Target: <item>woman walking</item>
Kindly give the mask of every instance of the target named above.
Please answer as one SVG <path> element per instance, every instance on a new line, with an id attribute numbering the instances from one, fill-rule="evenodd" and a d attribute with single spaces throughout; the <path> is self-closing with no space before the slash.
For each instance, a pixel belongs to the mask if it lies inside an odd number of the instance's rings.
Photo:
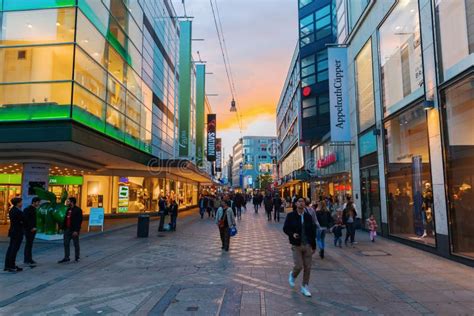
<path id="1" fill-rule="evenodd" d="M 331 213 L 328 208 L 326 203 L 324 200 L 319 203 L 319 207 L 316 211 L 316 215 L 319 223 L 319 226 L 317 230 L 317 242 L 319 249 L 319 254 L 322 260 L 324 258 L 325 242 L 326 232 L 332 225 L 332 218 Z"/>
<path id="2" fill-rule="evenodd" d="M 234 214 L 231 206 L 232 204 L 231 200 L 225 200 L 221 205 L 218 210 L 215 218 L 215 222 L 218 226 L 220 234 L 222 245 L 222 249 L 229 252 L 230 240 L 230 235 L 229 228 L 236 225 L 235 220 Z"/>
<path id="3" fill-rule="evenodd" d="M 354 204 L 351 200 L 349 200 L 346 205 L 343 212 L 343 220 L 345 227 L 346 225 L 346 229 L 345 246 L 349 245 L 347 244 L 350 237 L 351 246 L 353 246 L 355 237 L 355 222 L 357 214 Z"/>

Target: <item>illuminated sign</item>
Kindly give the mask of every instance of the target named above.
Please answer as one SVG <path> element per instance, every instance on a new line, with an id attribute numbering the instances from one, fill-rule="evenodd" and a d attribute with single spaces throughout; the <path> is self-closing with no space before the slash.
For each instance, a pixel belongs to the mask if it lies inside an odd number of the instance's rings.
<path id="1" fill-rule="evenodd" d="M 336 153 L 332 153 L 327 156 L 322 158 L 317 161 L 317 167 L 320 168 L 324 168 L 329 166 L 337 161 L 337 157 Z"/>
<path id="2" fill-rule="evenodd" d="M 207 160 L 210 161 L 215 161 L 216 159 L 216 114 L 208 114 L 207 117 Z"/>

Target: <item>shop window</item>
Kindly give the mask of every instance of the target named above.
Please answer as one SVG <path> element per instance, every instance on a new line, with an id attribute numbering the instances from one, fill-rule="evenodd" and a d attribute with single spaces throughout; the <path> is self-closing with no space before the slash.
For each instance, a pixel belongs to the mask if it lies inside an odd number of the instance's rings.
<path id="1" fill-rule="evenodd" d="M 369 40 L 361 50 L 356 58 L 355 62 L 356 74 L 355 73 L 356 81 L 356 97 L 358 117 L 359 131 L 363 131 L 375 124 L 375 117 L 374 96 L 373 83 L 372 60 L 372 51 L 371 40 Z"/>
<path id="2" fill-rule="evenodd" d="M 138 123 L 139 121 L 140 123 L 140 116 L 141 104 L 134 96 L 129 93 L 127 93 L 126 112 L 127 117 Z"/>
<path id="3" fill-rule="evenodd" d="M 106 71 L 101 67 L 81 49 L 77 47 L 75 58 L 75 67 L 74 80 L 95 95 L 104 100 L 106 96 Z"/>
<path id="4" fill-rule="evenodd" d="M 66 43 L 74 41 L 75 19 L 75 8 L 65 8 L 63 9 L 37 10 L 29 11 L 7 12 L 2 12 L 2 27 L 0 31 L 0 45 L 4 46 L 15 45 L 24 45 L 54 43 Z M 13 0 L 8 3 L 30 3 L 30 1 L 23 1 Z M 4 3 L 5 8 L 10 4 Z"/>
<path id="5" fill-rule="evenodd" d="M 14 48 L 0 48 L 0 82 L 4 83 L 15 82 L 59 81 L 60 80 L 72 80 L 73 51 L 74 45 L 62 45 L 60 46 L 49 46 L 45 47 L 41 46 Z"/>
<path id="6" fill-rule="evenodd" d="M 436 3 L 436 16 L 438 21 L 438 25 L 437 29 L 443 69 L 445 74 L 451 68 L 460 62 L 469 55 L 474 53 L 474 16 L 472 13 L 474 9 L 474 2 L 463 0 L 438 0 Z"/>
<path id="7" fill-rule="evenodd" d="M 418 9 L 418 0 L 404 0 L 399 2 L 380 28 L 379 31 L 379 43 L 381 72 L 383 93 L 383 101 L 384 109 L 387 114 L 393 113 L 399 109 L 396 105 L 397 103 L 416 91 L 421 91 L 424 83 L 421 49 L 421 44 Z"/>
<path id="8" fill-rule="evenodd" d="M 362 157 L 375 152 L 377 151 L 377 139 L 375 135 L 374 134 L 374 130 L 372 129 L 359 136 L 359 156 Z"/>
<path id="9" fill-rule="evenodd" d="M 431 172 L 426 114 L 422 106 L 417 105 L 389 120 L 385 124 L 386 136 L 385 140 L 386 152 L 387 188 L 390 234 L 429 245 L 435 247 L 435 233 L 432 184 L 431 179 Z"/>
<path id="10" fill-rule="evenodd" d="M 71 93 L 72 87 L 71 83 L 32 83 L 29 84 L 0 85 L 0 120 L 6 121 L 29 120 L 70 118 Z"/>
<path id="11" fill-rule="evenodd" d="M 448 188 L 450 206 L 449 210 L 450 214 L 451 230 L 452 251 L 458 254 L 474 258 L 474 164 L 474 100 L 474 77 L 471 76 L 465 80 L 449 88 L 442 92 L 442 97 L 443 109 L 445 120 L 447 162 L 446 163 Z"/>
<path id="12" fill-rule="evenodd" d="M 124 139 L 125 125 L 125 115 L 119 111 L 110 106 L 107 106 L 106 119 L 106 131 L 107 135 L 111 136 L 115 138 L 123 141 Z"/>

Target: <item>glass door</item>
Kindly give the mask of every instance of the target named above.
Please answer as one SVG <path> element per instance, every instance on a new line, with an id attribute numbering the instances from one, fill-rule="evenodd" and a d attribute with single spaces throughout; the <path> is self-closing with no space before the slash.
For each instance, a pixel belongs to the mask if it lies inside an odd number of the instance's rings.
<path id="1" fill-rule="evenodd" d="M 381 231 L 381 213 L 380 200 L 379 179 L 378 166 L 371 166 L 373 167 L 365 168 L 360 170 L 361 188 L 361 204 L 362 206 L 361 215 L 364 226 L 371 214 L 373 213 L 378 225 L 378 231 Z"/>

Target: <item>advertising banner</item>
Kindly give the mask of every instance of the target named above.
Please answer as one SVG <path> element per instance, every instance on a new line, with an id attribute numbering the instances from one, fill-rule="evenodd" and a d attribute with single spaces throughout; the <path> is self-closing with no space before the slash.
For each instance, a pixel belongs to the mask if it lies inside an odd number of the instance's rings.
<path id="1" fill-rule="evenodd" d="M 216 159 L 216 114 L 208 114 L 207 117 L 207 160 L 210 161 L 215 161 Z"/>
<path id="2" fill-rule="evenodd" d="M 348 84 L 347 48 L 337 47 L 330 47 L 328 50 L 329 85 L 330 101 L 330 110 L 331 142 L 351 142 L 350 127 Z"/>
<path id="3" fill-rule="evenodd" d="M 216 172 L 222 172 L 222 152 L 221 148 L 222 144 L 222 140 L 221 138 L 217 138 L 216 141 Z"/>
<path id="4" fill-rule="evenodd" d="M 191 67 L 192 69 L 191 55 L 192 22 L 190 21 L 181 21 L 180 24 L 179 74 L 180 75 L 179 82 L 179 157 L 188 157 L 189 155 L 190 128 L 191 96 Z"/>
<path id="5" fill-rule="evenodd" d="M 196 132 L 196 157 L 196 162 L 199 167 L 203 166 L 204 158 L 204 137 L 205 129 L 204 125 L 205 115 L 205 76 L 206 66 L 203 64 L 197 64 L 196 67 Z"/>
<path id="6" fill-rule="evenodd" d="M 48 191 L 49 177 L 49 169 L 50 165 L 42 163 L 23 163 L 22 186 L 22 194 L 23 204 L 25 207 L 31 204 L 32 197 L 36 197 L 35 188 L 41 188 Z"/>

